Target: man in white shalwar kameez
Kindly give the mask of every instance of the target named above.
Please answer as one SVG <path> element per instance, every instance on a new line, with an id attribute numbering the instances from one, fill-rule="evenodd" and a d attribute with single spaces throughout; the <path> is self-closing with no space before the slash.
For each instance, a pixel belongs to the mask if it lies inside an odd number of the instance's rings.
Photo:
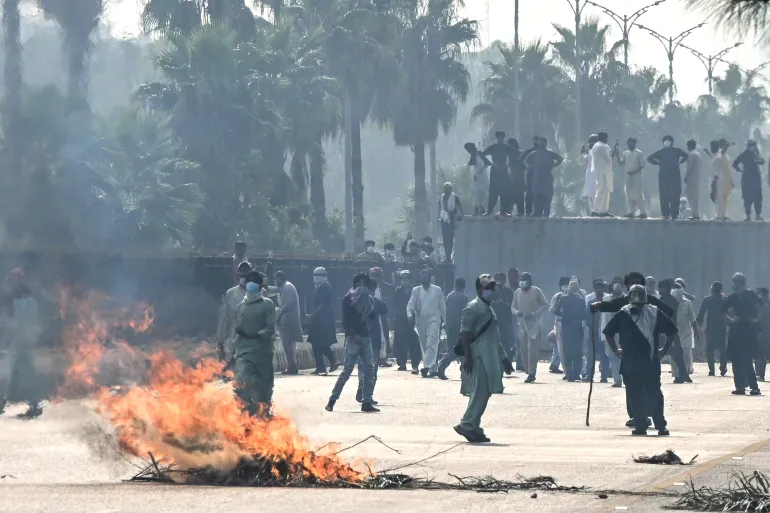
<path id="1" fill-rule="evenodd" d="M 468 168 L 471 173 L 473 181 L 473 197 L 474 215 L 485 215 L 487 206 L 489 189 L 489 167 L 492 165 L 482 152 L 479 151 L 474 143 L 469 142 L 464 145 L 465 150 L 469 153 L 470 157 L 468 164 Z"/>
<path id="2" fill-rule="evenodd" d="M 425 378 L 438 376 L 437 372 L 439 340 L 441 325 L 446 319 L 446 305 L 444 296 L 441 288 L 431 283 L 431 273 L 428 269 L 420 272 L 420 285 L 413 288 L 411 296 L 407 306 L 407 314 L 410 321 L 414 322 L 415 328 L 419 338 L 423 359 L 423 367 L 420 374 Z"/>
<path id="3" fill-rule="evenodd" d="M 512 312 L 518 319 L 521 338 L 521 346 L 527 373 L 526 383 L 535 382 L 540 348 L 540 343 L 542 336 L 542 316 L 549 309 L 549 304 L 541 289 L 532 285 L 532 276 L 527 272 L 521 274 L 520 287 L 515 291 L 512 308 Z"/>
<path id="4" fill-rule="evenodd" d="M 598 135 L 590 135 L 588 142 L 588 149 L 584 147 L 581 157 L 581 162 L 585 169 L 585 178 L 583 195 L 582 196 L 587 198 L 589 209 L 590 212 L 594 212 L 594 202 L 596 194 L 596 178 L 594 174 L 591 150 L 598 140 Z"/>
<path id="5" fill-rule="evenodd" d="M 729 145 L 725 138 L 718 141 L 711 141 L 713 181 L 715 179 L 715 195 L 714 199 L 716 206 L 717 213 L 716 220 L 727 220 L 726 212 L 728 203 L 734 187 L 731 166 L 731 160 L 727 152 Z"/>
<path id="6" fill-rule="evenodd" d="M 645 166 L 646 160 L 642 152 L 635 147 L 637 142 L 635 138 L 628 138 L 627 143 L 628 149 L 619 156 L 619 161 L 625 172 L 625 192 L 628 209 L 628 213 L 625 217 L 634 218 L 638 209 L 640 218 L 647 218 L 647 213 L 643 189 L 642 172 Z"/>
<path id="7" fill-rule="evenodd" d="M 611 195 L 613 191 L 612 153 L 610 148 L 607 143 L 608 135 L 606 132 L 599 132 L 598 136 L 598 140 L 591 150 L 593 170 L 596 180 L 596 196 L 592 216 L 605 217 L 612 216 L 609 212 Z"/>

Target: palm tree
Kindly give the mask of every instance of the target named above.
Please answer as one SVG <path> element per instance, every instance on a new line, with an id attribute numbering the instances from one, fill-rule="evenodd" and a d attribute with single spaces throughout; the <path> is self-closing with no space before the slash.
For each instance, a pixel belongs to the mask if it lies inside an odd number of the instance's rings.
<path id="1" fill-rule="evenodd" d="M 88 80 L 87 65 L 92 47 L 91 34 L 97 27 L 105 8 L 105 0 L 74 0 L 66 3 L 60 0 L 37 0 L 47 17 L 55 20 L 64 32 L 64 41 L 68 73 L 68 96 L 70 103 L 70 108 L 74 111 L 83 111 L 88 110 Z"/>
<path id="2" fill-rule="evenodd" d="M 768 117 L 767 111 L 770 106 L 770 98 L 765 87 L 757 83 L 757 71 L 742 71 L 737 65 L 730 65 L 724 76 L 715 81 L 715 88 L 716 96 L 726 102 L 728 106 L 726 117 L 729 133 L 738 136 L 751 137 L 755 128 L 767 121 Z"/>
<path id="3" fill-rule="evenodd" d="M 767 28 L 770 20 L 770 4 L 765 0 L 686 0 L 688 7 L 699 8 L 709 12 L 715 18 L 717 22 L 737 29 L 741 31 L 754 31 L 758 34 L 763 34 Z"/>
<path id="4" fill-rule="evenodd" d="M 448 132 L 455 120 L 458 102 L 465 102 L 469 93 L 470 77 L 465 65 L 459 60 L 461 50 L 474 44 L 478 39 L 478 29 L 475 21 L 457 17 L 454 3 L 450 0 L 419 0 L 414 3 L 410 16 L 402 20 L 403 24 L 397 50 L 400 63 L 399 80 L 384 105 L 387 109 L 379 115 L 392 126 L 395 143 L 400 146 L 410 146 L 414 154 L 414 178 L 415 224 L 417 235 L 427 235 L 429 219 L 426 186 L 425 145 L 437 139 L 440 128 Z"/>
<path id="5" fill-rule="evenodd" d="M 20 149 L 20 130 L 22 75 L 22 48 L 20 38 L 20 13 L 19 6 L 20 0 L 3 0 L 3 22 L 5 57 L 3 110 L 2 121 L 3 136 L 5 140 L 6 168 L 5 179 L 1 186 L 5 192 L 15 190 L 9 177 L 20 175 L 22 163 Z M 10 195 L 3 202 L 11 200 Z"/>
<path id="6" fill-rule="evenodd" d="M 247 41 L 255 32 L 255 20 L 252 12 L 243 0 L 143 0 L 144 4 L 141 16 L 142 25 L 145 32 L 157 32 L 163 34 L 169 33 L 190 35 L 194 30 L 208 24 L 223 24 L 236 32 L 239 41 Z"/>

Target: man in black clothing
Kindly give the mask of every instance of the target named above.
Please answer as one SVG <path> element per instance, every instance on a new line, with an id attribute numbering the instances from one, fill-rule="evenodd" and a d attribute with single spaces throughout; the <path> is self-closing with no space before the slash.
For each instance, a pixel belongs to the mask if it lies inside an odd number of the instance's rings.
<path id="1" fill-rule="evenodd" d="M 534 168 L 528 165 L 524 165 L 526 170 L 525 183 L 525 211 L 527 216 L 532 216 L 534 209 Z M 528 156 L 539 148 L 540 142 L 540 136 L 534 136 L 532 147 L 524 151 L 519 159 L 521 164 L 526 164 Z"/>
<path id="2" fill-rule="evenodd" d="M 500 290 L 499 296 L 491 302 L 491 306 L 497 318 L 501 344 L 506 355 L 512 362 L 515 358 L 515 352 L 513 334 L 513 316 L 511 306 L 513 299 L 513 291 L 506 286 L 507 275 L 501 271 L 493 275 L 496 283 L 496 290 Z"/>
<path id="3" fill-rule="evenodd" d="M 647 434 L 647 417 L 651 416 L 660 437 L 669 435 L 664 414 L 664 399 L 661 388 L 661 371 L 660 360 L 667 352 L 671 345 L 672 337 L 678 332 L 674 322 L 657 308 L 650 305 L 643 285 L 634 285 L 629 292 L 629 302 L 612 318 L 603 331 L 612 351 L 621 359 L 621 371 L 627 392 L 627 401 L 633 415 L 635 428 L 631 434 L 642 436 Z M 666 335 L 666 345 L 659 349 L 659 335 Z M 615 344 L 615 336 L 618 336 L 620 348 Z"/>
<path id="4" fill-rule="evenodd" d="M 659 195 L 662 215 L 664 219 L 677 219 L 679 212 L 680 199 L 682 192 L 682 179 L 679 166 L 688 160 L 688 155 L 684 150 L 673 146 L 673 137 L 667 134 L 663 139 L 663 147 L 647 157 L 649 163 L 659 167 Z"/>
<path id="5" fill-rule="evenodd" d="M 394 291 L 392 298 L 392 306 L 389 310 L 393 316 L 394 336 L 393 342 L 398 371 L 407 371 L 407 360 L 411 359 L 412 374 L 419 374 L 419 365 L 422 356 L 419 339 L 413 325 L 409 320 L 407 313 L 407 305 L 411 296 L 413 285 L 411 278 L 411 273 L 407 270 L 402 270 L 399 276 L 400 284 Z"/>
<path id="6" fill-rule="evenodd" d="M 751 221 L 751 211 L 753 204 L 757 221 L 761 221 L 762 203 L 762 184 L 760 166 L 764 166 L 764 161 L 758 153 L 756 141 L 750 139 L 747 143 L 747 149 L 738 156 L 733 163 L 733 167 L 742 174 L 741 183 L 741 187 L 747 221 Z"/>
<path id="7" fill-rule="evenodd" d="M 496 142 L 487 148 L 483 153 L 484 156 L 490 156 L 493 162 L 490 172 L 490 182 L 489 189 L 488 208 L 485 215 L 491 215 L 499 196 L 500 202 L 500 214 L 505 215 L 510 213 L 509 204 L 509 199 L 511 187 L 510 178 L 508 171 L 508 161 L 510 154 L 510 148 L 505 142 L 505 132 L 500 131 L 495 132 Z"/>
<path id="8" fill-rule="evenodd" d="M 732 393 L 736 395 L 745 395 L 745 389 L 748 384 L 751 390 L 750 395 L 761 395 L 752 361 L 757 348 L 757 323 L 759 315 L 760 300 L 755 292 L 746 288 L 746 277 L 740 273 L 736 273 L 732 279 L 734 292 L 728 297 L 723 306 L 723 312 L 726 321 L 729 326 L 728 343 L 728 349 L 733 368 L 735 389 Z"/>
<path id="9" fill-rule="evenodd" d="M 721 376 L 725 376 L 727 372 L 727 356 L 725 348 L 726 336 L 726 328 L 723 310 L 725 298 L 722 293 L 723 287 L 721 282 L 715 281 L 711 286 L 711 294 L 703 299 L 696 321 L 702 327 L 705 317 L 706 325 L 705 331 L 706 337 L 706 357 L 709 368 L 709 376 L 715 376 L 715 358 L 714 353 L 718 351 L 720 362 L 720 372 Z"/>
<path id="10" fill-rule="evenodd" d="M 522 154 L 518 141 L 514 138 L 509 138 L 507 142 L 510 149 L 509 162 L 509 169 L 511 181 L 511 194 L 509 208 L 516 207 L 518 217 L 522 217 L 525 212 L 526 171 L 524 164 L 521 160 Z"/>
<path id="11" fill-rule="evenodd" d="M 534 201 L 533 216 L 540 217 L 550 217 L 550 213 L 554 192 L 554 178 L 552 170 L 563 162 L 563 157 L 547 148 L 547 140 L 544 138 L 540 138 L 538 149 L 527 156 L 526 159 L 527 166 L 532 168 L 533 172 L 533 180 L 532 191 L 534 195 Z"/>
<path id="12" fill-rule="evenodd" d="M 674 338 L 671 348 L 671 357 L 679 370 L 679 373 L 672 383 L 676 384 L 693 383 L 688 372 L 689 367 L 684 363 L 684 353 L 678 333 Z M 679 303 L 672 294 L 675 284 L 674 280 L 670 278 L 665 278 L 659 283 L 660 301 L 667 305 L 673 313 L 669 317 L 675 321 Z"/>

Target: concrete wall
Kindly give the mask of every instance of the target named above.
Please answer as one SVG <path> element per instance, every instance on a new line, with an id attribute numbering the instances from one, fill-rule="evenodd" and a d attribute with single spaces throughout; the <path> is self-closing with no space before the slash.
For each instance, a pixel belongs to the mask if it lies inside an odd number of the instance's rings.
<path id="1" fill-rule="evenodd" d="M 508 270 L 511 266 L 532 273 L 534 283 L 542 289 L 548 297 L 557 291 L 559 276 L 578 275 L 583 288 L 590 291 L 590 282 L 598 276 L 607 280 L 632 270 L 655 276 L 659 280 L 665 277 L 683 277 L 689 292 L 696 295 L 696 310 L 713 281 L 721 280 L 729 291 L 731 275 L 738 270 L 746 275 L 750 287 L 770 286 L 770 223 L 677 221 L 577 218 L 509 218 L 503 219 L 467 217 L 458 224 L 455 247 L 456 276 L 464 276 L 469 282 L 480 274 Z"/>

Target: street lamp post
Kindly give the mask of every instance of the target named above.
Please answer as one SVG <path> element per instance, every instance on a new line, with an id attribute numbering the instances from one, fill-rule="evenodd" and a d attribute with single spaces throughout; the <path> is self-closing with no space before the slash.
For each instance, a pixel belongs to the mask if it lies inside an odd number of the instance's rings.
<path id="1" fill-rule="evenodd" d="M 520 89 L 519 78 L 520 56 L 519 27 L 519 0 L 514 0 L 514 44 L 515 66 L 513 79 L 514 95 L 514 124 L 513 128 L 514 136 L 517 140 L 520 140 Z"/>
<path id="2" fill-rule="evenodd" d="M 581 0 L 567 0 L 567 1 L 575 16 L 575 46 L 574 50 L 575 56 L 575 97 L 576 104 L 575 113 L 576 131 L 575 136 L 577 141 L 581 140 L 582 123 L 581 102 L 581 84 L 582 80 L 581 73 L 582 62 L 580 48 L 579 36 L 580 29 L 581 13 L 587 4 L 585 0 L 581 6 Z"/>
<path id="3" fill-rule="evenodd" d="M 586 0 L 586 3 L 598 8 L 608 15 L 617 23 L 623 34 L 624 50 L 624 63 L 626 68 L 628 68 L 629 34 L 637 19 L 646 13 L 649 9 L 665 2 L 667 0 L 658 0 L 638 10 L 630 15 L 620 15 L 609 9 L 597 3 L 590 0 Z"/>
<path id="4" fill-rule="evenodd" d="M 705 55 L 694 49 L 683 44 L 680 44 L 681 47 L 689 51 L 700 60 L 705 67 L 707 71 L 708 87 L 709 95 L 712 95 L 714 77 L 713 73 L 717 63 L 720 62 L 728 62 L 721 58 L 730 51 L 743 44 L 739 42 L 729 47 L 728 47 L 713 55 Z"/>
<path id="5" fill-rule="evenodd" d="M 669 102 L 673 103 L 673 62 L 675 52 L 681 44 L 684 39 L 697 29 L 702 27 L 707 23 L 703 22 L 695 26 L 682 32 L 676 36 L 668 38 L 647 27 L 637 23 L 636 25 L 660 41 L 666 51 L 669 64 L 669 79 L 671 86 L 669 90 Z"/>

